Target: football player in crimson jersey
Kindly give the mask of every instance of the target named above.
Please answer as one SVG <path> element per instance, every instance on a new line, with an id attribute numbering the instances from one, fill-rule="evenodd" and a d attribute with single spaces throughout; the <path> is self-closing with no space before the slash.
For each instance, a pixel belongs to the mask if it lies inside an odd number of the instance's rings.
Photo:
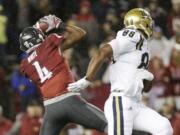
<path id="1" fill-rule="evenodd" d="M 88 128 L 96 129 L 102 132 L 106 130 L 107 124 L 103 112 L 98 109 L 81 98 L 79 93 L 69 92 L 67 89 L 68 84 L 74 81 L 70 71 L 69 67 L 66 63 L 62 55 L 62 52 L 67 49 L 73 47 L 74 44 L 80 40 L 85 36 L 85 31 L 79 27 L 73 26 L 66 26 L 60 19 L 53 15 L 49 15 L 42 18 L 36 23 L 34 27 L 29 27 L 24 29 L 20 35 L 19 39 L 20 43 L 20 49 L 28 54 L 28 56 L 26 59 L 22 60 L 20 68 L 21 72 L 36 84 L 36 85 L 40 90 L 44 100 L 45 110 L 44 121 L 39 135 L 58 135 L 61 130 L 66 124 L 70 122 L 80 124 Z M 60 30 L 65 30 L 64 34 L 59 35 L 51 32 L 58 31 Z M 51 33 L 53 34 L 47 34 Z"/>

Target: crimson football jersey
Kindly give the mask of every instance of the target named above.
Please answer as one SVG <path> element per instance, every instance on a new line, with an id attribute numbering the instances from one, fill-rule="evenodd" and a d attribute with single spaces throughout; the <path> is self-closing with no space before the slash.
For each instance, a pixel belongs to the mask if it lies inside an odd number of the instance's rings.
<path id="1" fill-rule="evenodd" d="M 66 62 L 61 53 L 60 47 L 59 47 L 63 39 L 63 36 L 60 36 L 56 34 L 50 34 L 42 43 L 42 44 L 37 47 L 26 59 L 22 60 L 20 67 L 21 73 L 22 73 L 38 86 L 44 99 L 44 100 L 52 98 L 68 92 L 67 88 L 68 84 L 73 82 L 74 81 L 69 67 Z"/>

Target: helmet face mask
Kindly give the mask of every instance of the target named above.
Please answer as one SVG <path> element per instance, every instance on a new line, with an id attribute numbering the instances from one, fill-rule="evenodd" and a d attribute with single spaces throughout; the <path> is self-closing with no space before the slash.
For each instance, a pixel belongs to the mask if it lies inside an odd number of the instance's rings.
<path id="1" fill-rule="evenodd" d="M 127 12 L 124 18 L 124 24 L 126 28 L 131 28 L 136 29 L 141 31 L 149 38 L 151 37 L 153 30 L 153 21 L 150 15 L 146 10 L 140 8 L 137 8 L 133 9 Z"/>
<path id="2" fill-rule="evenodd" d="M 35 28 L 31 27 L 27 27 L 29 28 L 25 28 L 22 32 L 19 37 L 20 47 L 21 50 L 27 53 L 30 53 L 32 51 L 43 42 L 44 38 L 44 34 L 39 30 Z"/>

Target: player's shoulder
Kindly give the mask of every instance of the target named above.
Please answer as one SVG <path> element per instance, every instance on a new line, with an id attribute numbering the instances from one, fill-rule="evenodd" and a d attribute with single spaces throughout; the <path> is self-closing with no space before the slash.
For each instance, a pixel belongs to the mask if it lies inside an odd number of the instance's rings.
<path id="1" fill-rule="evenodd" d="M 139 42 L 141 38 L 143 38 L 142 34 L 137 30 L 133 29 L 127 29 L 125 28 L 117 32 L 117 34 L 116 38 L 117 38 L 123 41 L 123 40 L 127 40 L 132 42 L 137 43 Z"/>
<path id="2" fill-rule="evenodd" d="M 55 33 L 53 33 L 49 35 L 48 34 L 47 39 L 49 39 L 53 41 L 63 39 L 65 37 L 63 35 L 59 35 Z"/>
<path id="3" fill-rule="evenodd" d="M 64 39 L 64 36 L 63 35 L 59 35 L 55 33 L 48 35 L 45 39 L 44 44 L 46 44 L 46 46 L 49 45 L 53 47 L 58 47 L 60 44 L 60 42 L 61 44 Z"/>

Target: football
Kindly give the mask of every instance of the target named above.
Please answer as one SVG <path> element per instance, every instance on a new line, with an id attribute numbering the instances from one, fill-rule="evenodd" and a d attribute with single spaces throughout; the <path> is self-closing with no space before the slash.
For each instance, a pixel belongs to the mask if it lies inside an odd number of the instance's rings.
<path id="1" fill-rule="evenodd" d="M 35 26 L 36 28 L 41 29 L 42 32 L 45 33 L 49 26 L 48 23 L 44 22 L 37 22 Z"/>

